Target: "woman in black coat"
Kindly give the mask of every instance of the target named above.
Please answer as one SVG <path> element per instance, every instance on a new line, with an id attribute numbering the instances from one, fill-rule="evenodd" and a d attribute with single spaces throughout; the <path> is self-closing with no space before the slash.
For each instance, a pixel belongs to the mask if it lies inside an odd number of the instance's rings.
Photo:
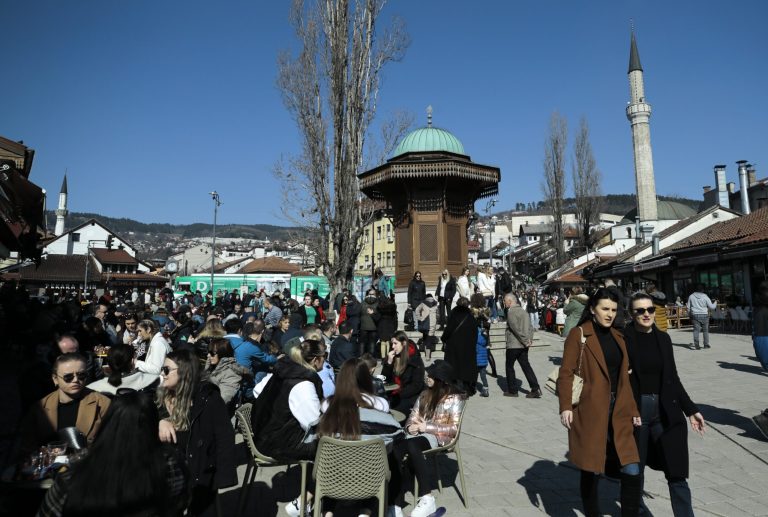
<path id="1" fill-rule="evenodd" d="M 407 297 L 408 307 L 414 310 L 426 299 L 426 284 L 422 279 L 422 275 L 420 271 L 416 271 L 413 278 L 409 283 Z"/>
<path id="2" fill-rule="evenodd" d="M 655 327 L 654 305 L 650 295 L 639 293 L 633 297 L 631 304 L 633 323 L 625 328 L 624 333 L 631 370 L 630 380 L 637 406 L 641 411 L 642 424 L 635 432 L 640 458 L 641 475 L 646 464 L 656 470 L 663 470 L 667 478 L 674 517 L 693 516 L 691 493 L 686 479 L 689 473 L 686 415 L 693 430 L 703 435 L 705 428 L 704 418 L 691 400 L 679 379 L 674 358 L 671 340 L 668 334 Z"/>
<path id="3" fill-rule="evenodd" d="M 217 387 L 209 383 L 200 381 L 200 362 L 192 353 L 186 350 L 178 350 L 168 354 L 161 369 L 161 384 L 157 396 L 160 414 L 159 435 L 161 441 L 175 444 L 179 453 L 187 462 L 192 497 L 187 515 L 215 515 L 215 500 L 218 489 L 237 484 L 235 453 L 235 437 L 228 412 Z"/>
<path id="4" fill-rule="evenodd" d="M 382 359 L 386 356 L 389 349 L 389 343 L 397 328 L 398 321 L 396 304 L 386 296 L 380 295 L 379 299 L 378 312 L 379 318 L 377 322 L 377 330 L 380 341 L 380 350 L 377 351 L 378 358 Z"/>
<path id="5" fill-rule="evenodd" d="M 477 368 L 476 346 L 477 342 L 477 323 L 469 307 L 469 300 L 460 297 L 455 307 L 451 312 L 441 339 L 445 346 L 445 359 L 454 369 L 455 378 L 463 383 L 466 392 L 470 395 L 474 394 L 476 388 Z"/>

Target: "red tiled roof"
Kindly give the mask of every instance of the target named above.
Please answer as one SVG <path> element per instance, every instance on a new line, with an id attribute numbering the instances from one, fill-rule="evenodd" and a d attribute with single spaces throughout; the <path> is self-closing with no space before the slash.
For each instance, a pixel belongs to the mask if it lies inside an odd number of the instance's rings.
<path id="1" fill-rule="evenodd" d="M 764 207 L 747 215 L 713 225 L 688 237 L 670 248 L 676 250 L 729 241 L 739 241 L 748 237 L 764 232 L 768 229 L 768 207 Z"/>
<path id="2" fill-rule="evenodd" d="M 256 259 L 251 262 L 238 271 L 237 274 L 258 273 L 291 273 L 300 270 L 300 267 L 285 260 L 279 257 L 270 256 Z"/>
<path id="3" fill-rule="evenodd" d="M 729 244 L 731 246 L 744 245 L 756 243 L 766 241 L 768 241 L 768 229 L 764 229 L 766 230 L 759 231 L 753 234 L 737 240 Z"/>
<path id="4" fill-rule="evenodd" d="M 134 265 L 138 264 L 138 260 L 123 249 L 92 248 L 91 250 L 98 261 L 103 264 L 121 264 Z"/>

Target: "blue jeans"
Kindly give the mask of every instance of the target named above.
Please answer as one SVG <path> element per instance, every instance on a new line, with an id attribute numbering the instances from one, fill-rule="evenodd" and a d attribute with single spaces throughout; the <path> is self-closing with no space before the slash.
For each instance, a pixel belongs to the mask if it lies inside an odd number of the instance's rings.
<path id="1" fill-rule="evenodd" d="M 700 315 L 695 314 L 690 317 L 693 325 L 693 344 L 697 349 L 699 346 L 699 334 L 702 329 L 703 331 L 703 341 L 704 347 L 709 347 L 709 315 L 700 314 Z"/>
<path id="2" fill-rule="evenodd" d="M 495 320 L 498 318 L 498 314 L 495 297 L 492 296 L 488 297 L 486 295 L 485 300 L 486 300 L 487 306 L 491 311 L 491 318 Z"/>
<path id="3" fill-rule="evenodd" d="M 638 431 L 638 450 L 640 458 L 640 473 L 644 471 L 650 442 L 658 442 L 664 430 L 659 412 L 659 394 L 642 394 L 641 399 L 641 405 L 640 409 L 642 420 L 642 424 Z M 673 514 L 676 517 L 694 517 L 691 494 L 686 478 L 671 478 L 667 478 Z M 640 509 L 640 515 L 651 515 L 643 502 Z"/>

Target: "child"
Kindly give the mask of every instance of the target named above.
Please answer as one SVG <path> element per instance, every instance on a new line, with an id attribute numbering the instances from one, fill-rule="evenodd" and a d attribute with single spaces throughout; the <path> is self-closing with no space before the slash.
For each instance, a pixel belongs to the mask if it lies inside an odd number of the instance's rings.
<path id="1" fill-rule="evenodd" d="M 489 346 L 487 336 L 482 326 L 477 327 L 476 359 L 478 370 L 478 374 L 481 382 L 480 391 L 480 396 L 485 398 L 489 396 L 486 368 L 488 364 L 488 350 Z"/>

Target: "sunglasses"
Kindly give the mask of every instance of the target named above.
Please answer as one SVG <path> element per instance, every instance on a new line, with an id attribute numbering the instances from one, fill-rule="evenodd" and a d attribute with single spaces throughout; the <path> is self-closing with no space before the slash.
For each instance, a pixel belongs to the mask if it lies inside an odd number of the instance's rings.
<path id="1" fill-rule="evenodd" d="M 171 371 L 174 371 L 179 369 L 177 368 L 179 367 L 173 368 L 166 366 L 162 366 L 160 370 L 162 375 L 164 376 L 168 376 Z"/>
<path id="2" fill-rule="evenodd" d="M 56 375 L 66 383 L 72 383 L 76 376 L 79 381 L 85 381 L 87 378 L 87 372 L 78 372 L 76 373 L 69 373 L 62 376 Z"/>
<path id="3" fill-rule="evenodd" d="M 654 306 L 643 308 L 638 308 L 634 309 L 635 314 L 639 316 L 645 314 L 646 312 L 649 314 L 654 314 L 656 310 Z"/>

